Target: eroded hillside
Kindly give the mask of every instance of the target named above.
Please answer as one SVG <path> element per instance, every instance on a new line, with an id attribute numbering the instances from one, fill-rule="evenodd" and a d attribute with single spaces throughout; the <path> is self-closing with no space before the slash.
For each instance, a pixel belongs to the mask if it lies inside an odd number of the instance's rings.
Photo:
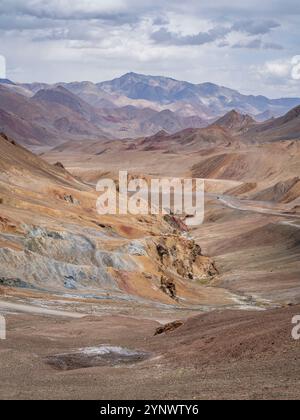
<path id="1" fill-rule="evenodd" d="M 117 178 L 118 171 L 126 169 L 132 173 L 150 177 L 167 176 L 204 178 L 206 194 L 205 223 L 191 233 L 202 246 L 205 254 L 213 256 L 216 261 L 220 272 L 213 284 L 239 294 L 245 294 L 251 303 L 257 299 L 282 304 L 300 301 L 298 282 L 300 271 L 299 258 L 300 192 L 299 187 L 300 143 L 297 134 L 299 127 L 298 107 L 282 117 L 267 123 L 253 125 L 253 121 L 246 116 L 230 113 L 221 120 L 221 126 L 215 125 L 205 129 L 190 129 L 171 135 L 161 132 L 154 136 L 136 140 L 118 141 L 102 144 L 95 142 L 73 146 L 70 142 L 53 149 L 44 156 L 52 163 L 61 158 L 72 173 L 77 175 L 94 184 L 103 173 Z M 249 135 L 259 129 L 262 137 L 258 139 Z M 268 128 L 266 139 L 262 135 L 264 126 Z M 271 125 L 273 129 L 273 139 L 269 137 Z M 284 131 L 286 137 L 280 137 Z M 290 139 L 294 132 L 294 140 Z"/>
<path id="2" fill-rule="evenodd" d="M 0 282 L 7 294 L 7 287 L 32 293 L 44 293 L 86 297 L 90 299 L 144 301 L 183 306 L 190 305 L 225 305 L 233 302 L 230 294 L 221 289 L 212 291 L 201 283 L 209 284 L 218 273 L 213 260 L 202 255 L 200 246 L 195 243 L 182 228 L 182 224 L 171 218 L 162 219 L 152 216 L 135 217 L 131 216 L 99 216 L 96 211 L 96 193 L 93 188 L 77 179 L 64 169 L 62 164 L 51 165 L 17 145 L 6 136 L 1 136 L 0 141 L 1 154 L 0 163 Z"/>

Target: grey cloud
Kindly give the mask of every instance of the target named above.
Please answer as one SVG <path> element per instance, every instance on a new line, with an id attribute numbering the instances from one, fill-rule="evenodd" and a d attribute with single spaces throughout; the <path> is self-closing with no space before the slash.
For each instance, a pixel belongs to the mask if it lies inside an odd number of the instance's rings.
<path id="1" fill-rule="evenodd" d="M 222 47 L 226 46 L 225 37 L 232 32 L 244 33 L 250 36 L 264 35 L 281 26 L 279 23 L 273 20 L 268 20 L 258 21 L 248 20 L 246 21 L 239 21 L 230 26 L 216 26 L 212 29 L 206 32 L 200 32 L 194 35 L 183 35 L 179 33 L 169 31 L 165 28 L 161 28 L 157 31 L 156 31 L 151 35 L 151 39 L 157 43 L 180 46 L 185 45 L 201 45 L 219 40 L 223 40 L 223 43 L 218 44 Z M 238 48 L 258 48 L 262 47 L 262 41 L 257 39 L 241 44 L 238 43 L 233 47 Z M 272 49 L 272 43 L 266 44 L 266 48 Z M 275 49 L 275 44 L 273 44 L 273 49 Z"/>
<path id="2" fill-rule="evenodd" d="M 89 20 L 93 19 L 106 20 L 112 23 L 121 23 L 134 22 L 140 19 L 147 14 L 151 14 L 155 16 L 163 16 L 170 11 L 179 14 L 186 14 L 197 15 L 209 20 L 231 22 L 237 19 L 242 20 L 251 18 L 255 21 L 265 15 L 270 17 L 270 19 L 276 19 L 286 16 L 294 16 L 300 13 L 300 2 L 296 0 L 259 0 L 243 1 L 215 0 L 212 2 L 201 2 L 192 0 L 188 0 L 184 3 L 180 0 L 164 0 L 148 2 L 141 0 L 90 0 L 87 2 L 83 0 L 1 0 L 0 5 L 0 14 L 7 15 L 31 16 L 48 19 L 59 20 Z M 253 32 L 264 29 L 254 24 L 249 29 Z"/>
<path id="3" fill-rule="evenodd" d="M 297 0 L 253 0 L 244 1 L 232 0 L 216 0 L 207 2 L 197 1 L 190 2 L 189 7 L 190 14 L 200 14 L 204 17 L 221 21 L 237 19 L 261 19 L 262 16 L 266 16 L 277 19 L 298 15 L 300 14 L 300 2 Z M 180 0 L 167 0 L 168 5 L 170 8 L 174 7 L 183 12 L 186 10 L 186 4 Z"/>
<path id="4" fill-rule="evenodd" d="M 219 39 L 221 39 L 229 33 L 230 29 L 223 27 L 217 27 L 207 32 L 200 32 L 194 35 L 182 35 L 182 34 L 169 31 L 165 28 L 163 28 L 151 34 L 151 39 L 157 43 L 172 45 L 182 46 L 191 45 L 201 45 L 213 42 Z"/>
<path id="5" fill-rule="evenodd" d="M 264 50 L 265 49 L 278 50 L 282 50 L 285 48 L 281 45 L 276 43 L 270 42 L 268 42 L 263 45 Z"/>
<path id="6" fill-rule="evenodd" d="M 247 41 L 243 42 L 243 41 L 237 43 L 232 46 L 232 48 L 239 49 L 262 49 L 269 50 L 267 49 L 274 50 L 284 50 L 283 46 L 280 45 L 275 43 L 269 42 L 271 43 L 265 43 L 260 39 L 253 39 L 255 40 Z"/>
<path id="7" fill-rule="evenodd" d="M 227 41 L 221 41 L 218 45 L 219 48 L 223 48 L 231 46 L 229 45 L 231 44 Z"/>
<path id="8" fill-rule="evenodd" d="M 152 22 L 154 26 L 163 26 L 169 24 L 169 20 L 165 17 L 158 17 L 154 18 Z"/>
<path id="9" fill-rule="evenodd" d="M 232 30 L 234 31 L 246 33 L 249 35 L 261 35 L 269 33 L 272 30 L 277 28 L 281 26 L 279 23 L 273 20 L 256 21 L 252 20 L 248 20 L 246 21 L 241 21 L 237 22 L 232 26 Z"/>
<path id="10" fill-rule="evenodd" d="M 115 2 L 106 0 L 91 0 L 87 2 L 80 0 L 1 0 L 0 7 L 0 14 L 8 16 L 31 17 L 41 19 L 46 19 L 59 21 L 78 20 L 98 20 L 109 21 L 116 24 L 131 23 L 136 22 L 139 18 L 141 12 L 149 9 L 144 6 L 141 8 L 136 0 L 120 0 Z M 126 7 L 127 3 L 135 4 L 134 8 Z"/>
<path id="11" fill-rule="evenodd" d="M 36 29 L 39 25 L 43 28 L 55 27 L 64 29 L 69 24 L 74 24 L 75 20 L 88 23 L 96 20 L 100 23 L 115 26 L 128 24 L 134 26 L 147 16 L 152 18 L 152 26 L 167 26 L 168 22 L 167 13 L 172 11 L 178 14 L 197 14 L 203 18 L 209 15 L 212 22 L 218 20 L 218 10 L 226 11 L 231 3 L 227 0 L 217 0 L 212 4 L 203 4 L 199 6 L 198 2 L 189 1 L 187 8 L 178 0 L 162 0 L 158 2 L 147 2 L 139 0 L 91 0 L 87 2 L 82 0 L 1 0 L 0 4 L 1 28 L 6 30 L 15 29 Z M 207 32 L 200 32 L 194 35 L 185 36 L 162 29 L 154 32 L 151 39 L 158 43 L 163 43 L 171 45 L 200 45 L 224 38 L 230 31 L 222 25 L 218 25 L 213 29 Z M 243 20 L 244 6 L 238 5 L 236 11 L 240 10 L 240 19 L 232 26 L 232 30 L 254 35 L 265 34 L 280 26 L 275 20 Z M 233 19 L 225 18 L 221 19 L 230 26 Z M 251 0 L 260 5 L 270 0 Z"/>
<path id="12" fill-rule="evenodd" d="M 30 16 L 26 16 L 0 15 L 0 30 L 5 31 L 12 31 L 16 30 L 20 31 L 29 30 L 33 30 L 49 28 L 53 28 L 57 25 L 53 20 L 45 19 L 40 19 Z"/>
<path id="13" fill-rule="evenodd" d="M 252 49 L 258 49 L 262 47 L 262 41 L 259 39 L 254 39 L 254 40 L 243 42 L 239 42 L 235 44 L 234 44 L 232 48 L 236 48 L 237 49 L 241 48 Z"/>
<path id="14" fill-rule="evenodd" d="M 90 25 L 86 26 L 83 22 L 76 22 L 73 24 L 62 27 L 45 30 L 41 33 L 39 33 L 31 39 L 35 42 L 52 41 L 66 40 L 79 41 L 95 41 L 99 42 L 104 37 L 106 33 L 104 28 L 97 27 L 97 25 Z"/>

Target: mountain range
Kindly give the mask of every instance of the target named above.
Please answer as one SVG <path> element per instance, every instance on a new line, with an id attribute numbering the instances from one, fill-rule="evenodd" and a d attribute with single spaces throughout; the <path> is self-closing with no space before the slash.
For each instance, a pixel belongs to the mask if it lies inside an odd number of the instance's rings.
<path id="1" fill-rule="evenodd" d="M 234 109 L 236 113 L 242 115 L 241 128 L 250 121 L 262 121 L 281 116 L 300 104 L 300 98 L 269 99 L 263 96 L 248 96 L 231 89 L 210 83 L 194 84 L 169 78 L 128 73 L 122 77 L 102 83 L 82 82 L 49 84 L 43 83 L 19 84 L 6 79 L 0 79 L 0 129 L 25 144 L 58 143 L 73 139 L 96 138 L 124 138 L 150 136 L 163 130 L 170 134 L 189 128 L 202 128 L 212 124 L 221 117 Z"/>
<path id="2" fill-rule="evenodd" d="M 285 98 L 272 100 L 263 96 L 243 95 L 235 90 L 231 89 L 211 83 L 194 84 L 169 78 L 156 76 L 148 76 L 132 73 L 128 73 L 120 78 L 98 84 L 97 87 L 108 94 L 113 95 L 120 95 L 135 101 L 147 101 L 157 107 L 165 107 L 180 114 L 187 115 L 197 115 L 203 118 L 208 119 L 216 118 L 234 109 L 240 112 L 249 114 L 259 119 L 264 112 L 271 111 L 272 116 L 279 116 L 286 112 L 290 109 L 300 104 L 300 98 Z"/>

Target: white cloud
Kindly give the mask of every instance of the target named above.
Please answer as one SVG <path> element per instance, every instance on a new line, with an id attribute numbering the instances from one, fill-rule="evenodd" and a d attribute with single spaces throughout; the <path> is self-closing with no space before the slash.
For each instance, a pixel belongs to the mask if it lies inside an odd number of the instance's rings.
<path id="1" fill-rule="evenodd" d="M 1 79 L 5 79 L 6 77 L 6 60 L 4 56 L 2 55 L 0 55 L 0 77 Z"/>
<path id="2" fill-rule="evenodd" d="M 292 60 L 292 68 L 291 75 L 294 80 L 300 80 L 300 55 L 296 55 L 298 56 L 294 56 Z"/>
<path id="3" fill-rule="evenodd" d="M 63 19 L 77 18 L 75 19 L 94 18 L 98 16 L 98 15 L 118 12 L 122 12 L 126 10 L 126 2 L 123 0 L 100 0 L 38 0 L 26 0 L 26 2 L 18 0 L 1 0 L 0 11 L 5 14 L 15 13 L 21 15 L 28 15 L 42 18 Z"/>
<path id="4" fill-rule="evenodd" d="M 261 72 L 263 74 L 270 76 L 282 78 L 285 77 L 289 77 L 291 69 L 291 64 L 290 60 L 286 61 L 284 60 L 280 60 L 278 61 L 268 62 L 262 67 Z"/>
<path id="5" fill-rule="evenodd" d="M 282 59 L 266 61 L 263 65 L 251 66 L 251 72 L 254 78 L 256 77 L 257 82 L 267 90 L 271 90 L 275 93 L 268 95 L 273 97 L 288 96 L 299 97 L 300 64 L 300 55 L 295 55 L 295 56 Z"/>
<path id="6" fill-rule="evenodd" d="M 291 58 L 273 61 L 267 62 L 261 67 L 259 69 L 259 73 L 264 76 L 273 78 L 284 79 L 300 80 L 300 54 Z"/>

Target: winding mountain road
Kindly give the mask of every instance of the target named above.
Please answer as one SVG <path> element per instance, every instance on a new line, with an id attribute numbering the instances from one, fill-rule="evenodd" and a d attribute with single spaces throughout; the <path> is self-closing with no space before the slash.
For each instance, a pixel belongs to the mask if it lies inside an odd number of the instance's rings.
<path id="1" fill-rule="evenodd" d="M 242 211 L 248 211 L 263 214 L 275 216 L 283 217 L 287 218 L 300 219 L 300 215 L 290 214 L 284 211 L 282 211 L 272 208 L 273 207 L 272 203 L 265 202 L 261 202 L 250 200 L 241 200 L 237 198 L 228 196 L 218 196 L 214 195 L 219 201 L 228 207 L 234 209 Z M 298 226 L 291 223 L 293 226 Z"/>

